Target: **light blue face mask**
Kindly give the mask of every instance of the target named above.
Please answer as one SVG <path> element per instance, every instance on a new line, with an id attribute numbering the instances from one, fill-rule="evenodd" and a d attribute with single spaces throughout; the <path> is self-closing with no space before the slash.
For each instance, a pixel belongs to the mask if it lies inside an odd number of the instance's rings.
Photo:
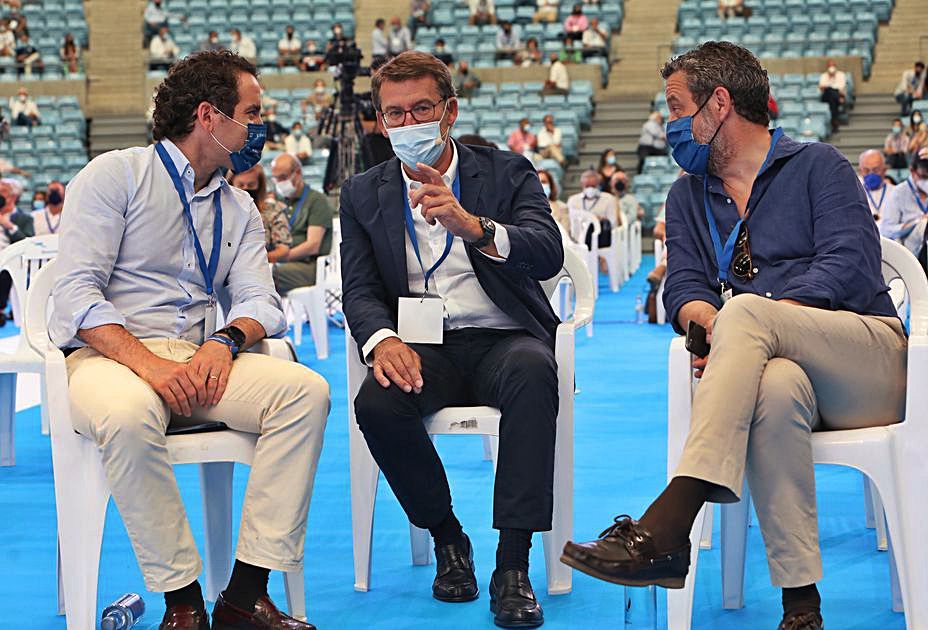
<path id="1" fill-rule="evenodd" d="M 442 154 L 450 134 L 450 125 L 447 134 L 442 138 L 440 124 L 447 110 L 447 102 L 439 120 L 426 123 L 398 127 L 386 128 L 395 155 L 404 164 L 411 169 L 415 170 L 418 162 L 432 167 Z"/>
<path id="2" fill-rule="evenodd" d="M 692 130 L 692 123 L 695 116 L 703 109 L 710 99 L 707 99 L 697 110 L 695 114 L 682 117 L 667 123 L 666 135 L 668 143 L 672 149 L 672 157 L 683 170 L 692 175 L 703 176 L 708 173 L 709 154 L 711 145 L 724 123 L 720 124 L 707 144 L 702 144 L 695 140 Z"/>

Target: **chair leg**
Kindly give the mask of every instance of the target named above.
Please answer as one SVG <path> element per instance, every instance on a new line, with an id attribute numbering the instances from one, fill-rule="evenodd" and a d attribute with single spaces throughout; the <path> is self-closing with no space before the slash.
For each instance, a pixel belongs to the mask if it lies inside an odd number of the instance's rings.
<path id="1" fill-rule="evenodd" d="M 354 590 L 365 592 L 369 590 L 371 563 L 372 531 L 376 493 L 379 479 L 379 468 L 372 456 L 352 414 L 349 416 L 349 453 L 351 508 L 355 581 Z"/>
<path id="2" fill-rule="evenodd" d="M 690 630 L 691 626 L 696 574 L 699 554 L 699 542 L 702 525 L 705 517 L 704 513 L 711 505 L 705 504 L 697 516 L 690 534 L 691 552 L 690 565 L 683 589 L 667 589 L 667 627 L 674 630 Z"/>
<path id="3" fill-rule="evenodd" d="M 483 435 L 482 438 L 483 445 L 484 455 L 483 457 L 484 461 L 493 461 L 493 448 L 491 442 L 491 435 Z"/>
<path id="4" fill-rule="evenodd" d="M 307 621 L 304 572 L 300 569 L 299 571 L 285 572 L 284 577 L 285 589 L 288 609 L 290 616 L 302 621 Z"/>
<path id="5" fill-rule="evenodd" d="M 743 591 L 744 585 L 745 561 L 749 518 L 751 507 L 750 495 L 746 485 L 740 502 L 721 505 L 721 542 L 723 609 L 739 609 L 744 607 Z"/>
<path id="6" fill-rule="evenodd" d="M 869 478 L 864 473 L 862 476 L 864 495 L 865 519 L 865 525 L 867 529 L 875 529 L 874 507 L 872 495 L 872 483 Z"/>
<path id="7" fill-rule="evenodd" d="M 700 549 L 711 550 L 712 548 L 712 539 L 714 527 L 714 514 L 715 510 L 713 504 L 708 504 L 706 510 L 699 545 Z"/>
<path id="8" fill-rule="evenodd" d="M 573 538 L 574 498 L 573 476 L 574 470 L 574 413 L 572 392 L 574 377 L 573 353 L 565 361 L 566 365 L 559 365 L 559 396 L 558 427 L 555 446 L 555 461 L 553 490 L 554 496 L 552 522 L 552 530 L 542 534 L 549 595 L 568 594 L 572 589 L 572 569 L 560 561 L 561 553 L 567 541 Z M 570 349 L 573 351 L 571 339 Z"/>
<path id="9" fill-rule="evenodd" d="M 896 613 L 904 612 L 904 609 L 897 566 L 895 561 L 894 550 L 893 552 L 891 541 L 888 541 L 890 582 L 891 589 L 892 609 Z"/>
<path id="10" fill-rule="evenodd" d="M 315 287 L 310 296 L 310 302 L 305 306 L 309 322 L 317 357 L 318 359 L 323 360 L 328 358 L 329 351 L 328 342 L 328 325 L 326 315 L 324 289 L 320 287 Z"/>
<path id="11" fill-rule="evenodd" d="M 17 373 L 2 373 L 0 377 L 0 466 L 15 466 L 15 410 Z"/>
<path id="12" fill-rule="evenodd" d="M 418 566 L 423 566 L 431 564 L 432 557 L 431 548 L 431 537 L 428 530 L 422 529 L 410 523 L 410 537 L 412 560 L 413 565 Z"/>
<path id="13" fill-rule="evenodd" d="M 231 572 L 232 556 L 232 484 L 234 464 L 230 462 L 214 462 L 200 464 L 200 475 L 204 521 L 206 589 L 204 594 L 207 601 L 216 601 L 222 589 L 226 586 Z"/>
<path id="14" fill-rule="evenodd" d="M 888 538 L 886 528 L 886 524 L 882 502 L 879 493 L 876 488 L 871 487 L 871 510 L 873 514 L 877 543 L 877 549 L 880 551 L 888 551 Z"/>
<path id="15" fill-rule="evenodd" d="M 43 399 L 40 409 L 41 419 L 41 424 L 40 428 L 41 434 L 46 436 L 50 435 L 50 422 L 48 406 Z M 41 379 L 40 384 L 40 391 L 45 392 L 46 388 L 44 381 L 45 376 L 41 373 L 40 378 Z"/>

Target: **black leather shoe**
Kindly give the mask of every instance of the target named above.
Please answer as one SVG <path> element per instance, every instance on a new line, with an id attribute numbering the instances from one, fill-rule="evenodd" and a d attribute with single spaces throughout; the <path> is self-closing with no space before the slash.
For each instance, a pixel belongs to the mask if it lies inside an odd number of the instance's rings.
<path id="1" fill-rule="evenodd" d="M 656 585 L 668 588 L 683 588 L 690 561 L 690 543 L 676 549 L 656 550 L 651 534 L 636 521 L 625 514 L 614 518 L 614 524 L 600 534 L 600 539 L 586 543 L 567 542 L 560 558 L 562 562 L 587 574 L 612 583 L 630 586 L 641 586 Z"/>
<path id="2" fill-rule="evenodd" d="M 159 626 L 159 630 L 210 630 L 209 617 L 204 608 L 198 608 L 188 605 L 176 605 L 167 609 Z"/>
<path id="3" fill-rule="evenodd" d="M 472 601 L 477 599 L 479 592 L 474 571 L 473 552 L 470 541 L 466 534 L 462 534 L 464 542 L 435 548 L 436 562 L 437 566 L 435 578 L 432 585 L 433 597 L 441 601 L 458 603 Z"/>
<path id="4" fill-rule="evenodd" d="M 785 614 L 783 619 L 778 626 L 778 630 L 824 630 L 823 618 L 819 612 L 806 611 L 802 612 Z"/>
<path id="5" fill-rule="evenodd" d="M 494 616 L 494 622 L 497 626 L 505 628 L 532 628 L 540 626 L 544 623 L 544 617 L 542 609 L 536 599 L 527 573 L 521 570 L 512 569 L 501 572 L 495 570 L 491 579 L 489 590 L 490 594 L 490 609 Z"/>

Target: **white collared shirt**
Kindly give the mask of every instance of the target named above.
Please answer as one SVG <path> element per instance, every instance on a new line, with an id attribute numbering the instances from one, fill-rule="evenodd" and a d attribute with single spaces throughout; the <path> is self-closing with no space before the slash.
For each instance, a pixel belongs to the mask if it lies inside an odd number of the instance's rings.
<path id="1" fill-rule="evenodd" d="M 896 186 L 892 191 L 888 192 L 881 215 L 880 230 L 881 234 L 902 244 L 917 256 L 920 251 L 925 240 L 926 220 L 927 215 L 919 208 L 919 200 L 915 197 L 920 191 L 910 178 Z M 917 191 L 913 193 L 912 187 Z M 922 205 L 928 204 L 926 200 Z"/>
<path id="2" fill-rule="evenodd" d="M 443 301 L 445 330 L 469 328 L 520 329 L 520 325 L 496 305 L 485 292 L 479 282 L 471 265 L 463 238 L 454 237 L 449 255 L 432 275 L 429 282 L 429 293 L 438 295 Z M 432 227 L 422 215 L 420 205 L 411 209 L 422 262 L 420 265 L 408 233 L 404 229 L 405 239 L 407 277 L 410 293 L 421 296 L 425 291 L 423 267 L 427 270 L 440 258 L 446 246 L 447 230 L 438 222 Z M 504 262 L 509 255 L 511 246 L 505 227 L 497 222 L 494 243 L 501 259 L 480 253 L 493 260 Z M 368 358 L 376 345 L 386 338 L 398 336 L 396 332 L 386 328 L 377 331 L 369 338 L 362 349 L 364 357 Z M 458 154 L 456 146 L 452 142 L 453 154 L 451 164 L 441 177 L 450 189 L 458 175 Z M 405 191 L 410 192 L 411 179 L 401 167 Z"/>
<path id="3" fill-rule="evenodd" d="M 870 209 L 873 216 L 878 217 L 877 224 L 881 224 L 883 212 L 887 209 L 888 201 L 895 186 L 884 180 L 883 187 L 875 191 L 870 191 L 866 189 L 861 178 L 861 186 L 864 187 Z"/>
<path id="4" fill-rule="evenodd" d="M 35 211 L 32 214 L 34 225 L 35 236 L 57 233 L 60 225 L 61 217 L 60 211 L 57 215 L 51 215 L 47 207 L 41 210 Z"/>

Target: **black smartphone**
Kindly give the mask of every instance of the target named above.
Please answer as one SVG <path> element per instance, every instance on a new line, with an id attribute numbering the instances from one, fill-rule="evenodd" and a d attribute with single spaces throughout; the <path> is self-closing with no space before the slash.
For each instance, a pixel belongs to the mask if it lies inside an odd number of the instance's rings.
<path id="1" fill-rule="evenodd" d="M 688 351 L 699 358 L 704 358 L 709 354 L 710 346 L 707 342 L 707 333 L 706 328 L 692 320 L 689 323 L 686 337 L 685 346 Z"/>
<path id="2" fill-rule="evenodd" d="M 227 430 L 228 426 L 224 423 L 219 421 L 210 421 L 191 425 L 185 425 L 169 426 L 165 435 L 183 435 Z"/>

